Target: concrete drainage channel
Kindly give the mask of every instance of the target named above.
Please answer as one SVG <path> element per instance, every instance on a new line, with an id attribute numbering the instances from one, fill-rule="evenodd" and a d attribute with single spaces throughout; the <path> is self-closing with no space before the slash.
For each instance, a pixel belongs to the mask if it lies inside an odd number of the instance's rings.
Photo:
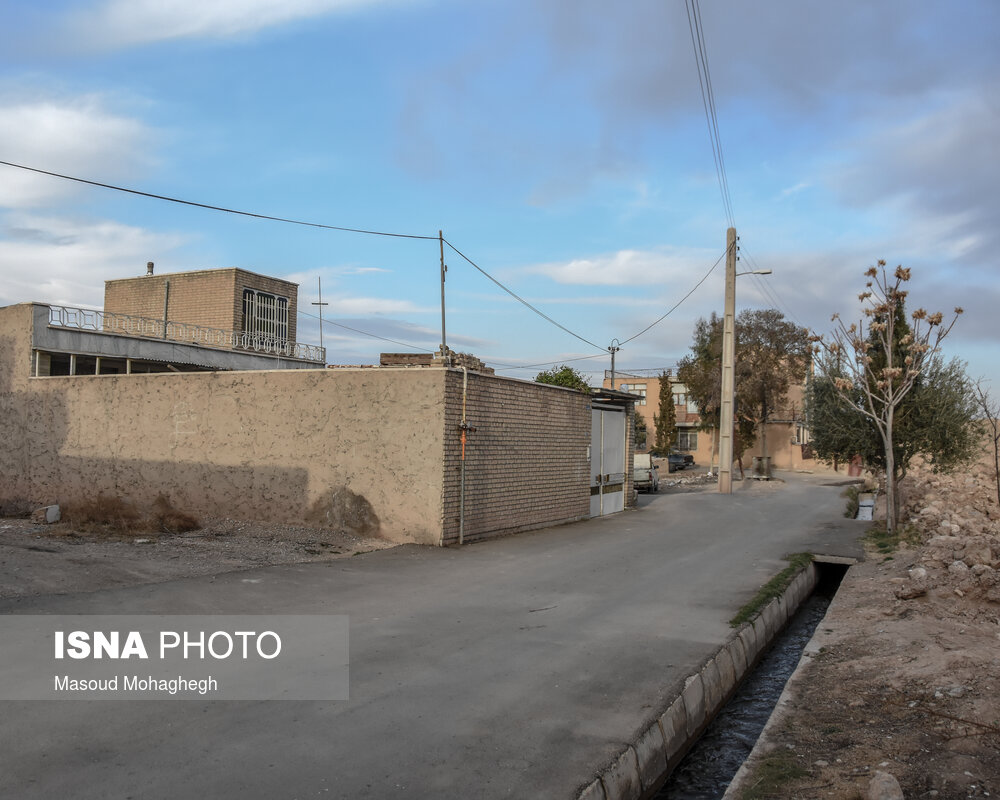
<path id="1" fill-rule="evenodd" d="M 578 800 L 647 800 L 655 796 L 713 720 L 782 632 L 785 626 L 822 580 L 839 582 L 852 559 L 833 559 L 811 563 L 800 572 L 781 596 L 773 600 L 750 622 L 743 624 L 698 672 L 688 677 L 680 694 L 659 717 L 582 791 Z"/>

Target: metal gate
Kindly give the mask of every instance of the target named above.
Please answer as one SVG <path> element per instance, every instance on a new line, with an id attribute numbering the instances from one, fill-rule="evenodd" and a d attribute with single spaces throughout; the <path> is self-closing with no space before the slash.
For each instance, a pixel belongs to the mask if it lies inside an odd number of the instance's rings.
<path id="1" fill-rule="evenodd" d="M 621 407 L 601 406 L 595 403 L 592 407 L 591 472 L 591 486 L 590 516 L 598 516 L 623 511 L 625 503 L 625 493 L 626 413 Z"/>

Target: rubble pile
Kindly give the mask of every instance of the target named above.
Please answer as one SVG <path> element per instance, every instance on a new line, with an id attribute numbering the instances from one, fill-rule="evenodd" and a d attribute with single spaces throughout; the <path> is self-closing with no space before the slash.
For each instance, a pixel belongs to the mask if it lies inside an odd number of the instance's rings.
<path id="1" fill-rule="evenodd" d="M 901 599 L 912 599 L 933 590 L 1000 604 L 1000 507 L 997 503 L 991 449 L 980 460 L 953 474 L 934 474 L 926 464 L 915 464 L 905 482 L 902 510 L 904 519 L 920 536 L 919 564 L 910 570 L 909 579 L 897 589 L 896 595 Z"/>

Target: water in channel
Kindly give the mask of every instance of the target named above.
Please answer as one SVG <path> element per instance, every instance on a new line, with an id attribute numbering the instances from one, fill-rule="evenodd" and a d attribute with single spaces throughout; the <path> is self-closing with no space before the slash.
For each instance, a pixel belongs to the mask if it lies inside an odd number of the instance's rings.
<path id="1" fill-rule="evenodd" d="M 749 755 L 789 678 L 799 662 L 802 652 L 818 624 L 823 619 L 837 587 L 824 580 L 812 596 L 806 600 L 770 649 L 723 709 L 716 717 L 655 797 L 655 800 L 716 800 L 722 797 L 736 772 Z"/>

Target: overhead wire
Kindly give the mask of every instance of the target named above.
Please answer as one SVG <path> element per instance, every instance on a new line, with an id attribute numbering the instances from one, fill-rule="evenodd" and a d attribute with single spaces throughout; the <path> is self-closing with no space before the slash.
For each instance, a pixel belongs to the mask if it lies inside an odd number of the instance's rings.
<path id="1" fill-rule="evenodd" d="M 487 364 L 498 367 L 502 370 L 515 369 L 532 369 L 569 363 L 606 357 L 606 354 L 596 354 L 594 355 L 586 356 L 555 360 L 536 364 L 524 365 L 511 365 L 500 362 L 492 361 L 486 361 Z"/>
<path id="2" fill-rule="evenodd" d="M 422 240 L 440 240 L 440 236 L 410 234 L 357 228 L 305 221 L 265 214 L 235 209 L 148 192 L 99 181 L 82 178 L 6 161 L 0 159 L 0 165 L 74 182 L 162 201 L 259 219 L 324 229 L 378 236 Z M 458 255 L 505 292 L 544 319 L 560 329 L 583 342 L 604 352 L 607 349 L 596 344 L 559 323 L 510 289 L 477 264 L 445 238 L 444 242 Z M 355 331 L 366 335 L 381 338 L 362 331 Z M 405 344 L 409 347 L 416 346 Z"/>
<path id="3" fill-rule="evenodd" d="M 608 348 L 595 343 L 558 322 L 505 285 L 458 248 L 450 241 L 440 236 L 412 234 L 342 226 L 306 221 L 231 208 L 154 193 L 108 183 L 55 172 L 12 162 L 0 160 L 1 165 L 59 179 L 161 201 L 252 218 L 315 228 L 368 235 L 429 241 L 441 240 L 462 259 L 511 297 L 540 317 L 569 335 L 600 351 L 599 355 L 563 360 L 568 361 L 588 360 L 605 356 Z M 324 323 L 362 335 L 424 352 L 434 352 L 413 344 L 400 341 L 324 319 Z M 703 283 L 722 259 L 722 256 L 699 282 L 677 303 L 663 315 L 641 331 L 621 343 L 624 344 L 642 335 L 667 317 Z M 504 369 L 529 369 L 563 362 L 553 361 L 542 364 L 523 366 L 511 365 L 500 367 Z M 318 319 L 319 317 L 300 310 L 301 315 Z M 713 141 L 713 154 L 716 147 Z"/>
<path id="4" fill-rule="evenodd" d="M 332 325 L 336 327 L 344 329 L 366 336 L 424 352 L 434 353 L 435 351 L 412 344 L 396 340 L 378 335 L 345 325 L 326 318 L 322 318 L 318 316 L 302 310 L 297 310 L 298 314 L 319 320 L 325 325 Z"/>
<path id="5" fill-rule="evenodd" d="M 289 224 L 376 236 L 424 240 L 437 240 L 439 236 L 409 234 L 348 227 L 305 221 L 240 210 L 194 201 L 171 197 L 73 176 L 0 160 L 0 165 L 6 166 L 79 183 L 144 197 L 189 206 L 243 216 Z"/>
<path id="6" fill-rule="evenodd" d="M 570 335 L 583 342 L 605 353 L 608 349 L 587 339 L 564 326 L 518 295 L 482 268 L 445 238 L 444 242 L 449 248 L 502 290 L 536 314 Z"/>
<path id="7" fill-rule="evenodd" d="M 776 287 L 754 275 L 755 281 L 759 289 L 775 306 L 779 308 L 801 327 L 805 327 L 797 317 L 790 307 L 782 299 Z M 756 270 L 760 269 L 759 265 L 752 255 L 742 244 L 740 250 L 746 257 L 751 266 Z"/>
<path id="8" fill-rule="evenodd" d="M 712 273 L 726 256 L 728 252 L 728 248 L 689 292 L 676 303 L 665 313 L 651 324 L 632 336 L 620 342 L 621 346 L 635 339 L 644 334 L 665 319 L 696 291 Z"/>
<path id="9" fill-rule="evenodd" d="M 698 0 L 684 0 L 686 9 L 699 82 L 716 172 L 725 213 L 730 227 L 735 227 L 734 216 L 726 171 L 721 139 L 719 134 L 717 114 L 707 55 L 707 48 L 702 25 L 700 8 Z"/>

